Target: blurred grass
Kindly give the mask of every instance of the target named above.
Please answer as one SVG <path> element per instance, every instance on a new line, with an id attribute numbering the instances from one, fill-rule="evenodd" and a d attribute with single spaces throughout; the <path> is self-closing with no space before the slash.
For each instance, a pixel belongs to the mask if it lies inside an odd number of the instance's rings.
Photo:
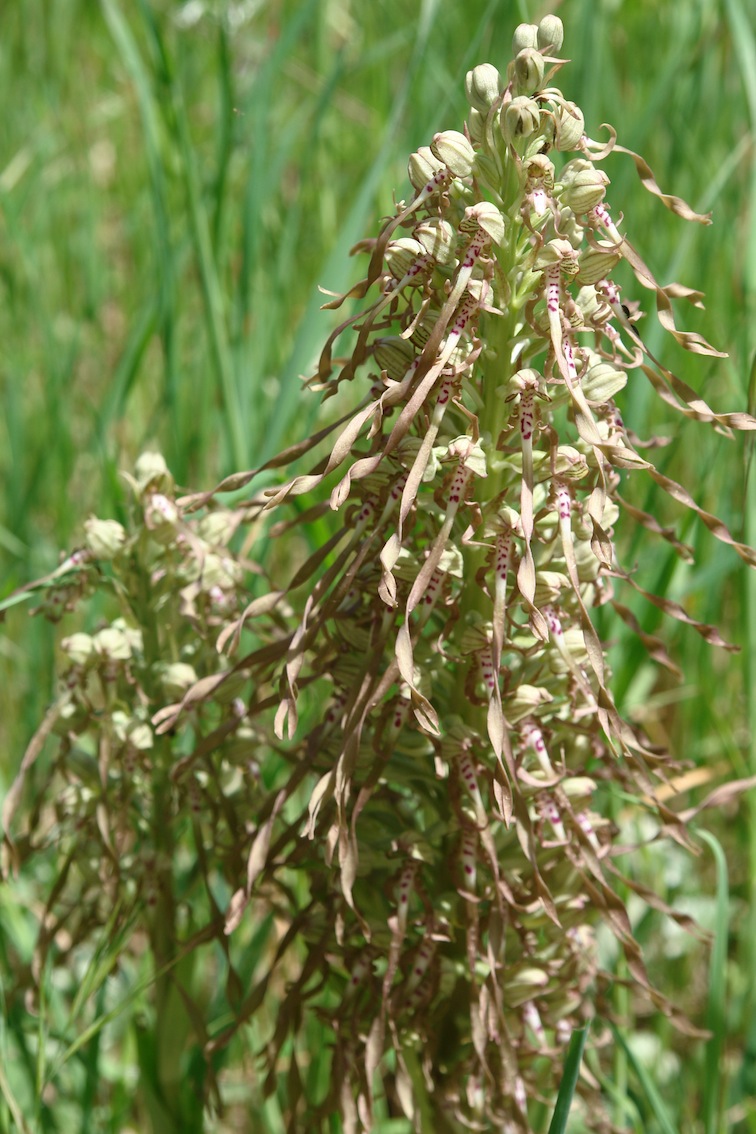
<path id="1" fill-rule="evenodd" d="M 52 567 L 88 512 L 117 517 L 121 506 L 119 474 L 148 443 L 161 448 L 180 483 L 206 488 L 234 469 L 252 467 L 301 434 L 317 408 L 299 387 L 331 325 L 316 287 L 343 291 L 360 271 L 347 252 L 407 190 L 405 156 L 439 129 L 462 124 L 464 72 L 477 61 L 507 59 L 514 24 L 556 9 L 566 24 L 565 92 L 583 107 L 591 135 L 611 121 L 622 143 L 647 158 L 662 188 L 715 215 L 712 227 L 685 226 L 640 189 L 630 160 L 617 154 L 608 161 L 613 209 L 661 282 L 674 278 L 706 292 L 706 311 L 681 310 L 681 321 L 730 353 L 726 363 L 685 356 L 644 321 L 641 329 L 651 348 L 720 410 L 755 407 L 750 383 L 756 309 L 756 55 L 753 14 L 744 0 L 569 0 L 554 6 L 493 0 L 444 5 L 437 0 L 277 0 L 170 3 L 165 0 L 17 0 L 0 8 L 0 364 L 4 406 L 0 540 L 3 593 Z M 606 621 L 620 698 L 673 752 L 711 772 L 712 782 L 756 772 L 753 656 L 756 649 L 756 588 L 734 554 L 693 523 L 683 533 L 699 555 L 695 567 L 682 569 L 664 546 L 627 539 L 627 564 L 637 562 L 640 584 L 668 593 L 744 648 L 739 658 L 712 650 L 690 630 L 669 624 L 664 631 L 686 673 L 682 688 L 660 680 L 624 628 Z M 702 1068 L 706 1067 L 707 1131 L 756 1131 L 756 1003 L 756 817 L 746 807 L 707 820 L 730 858 L 731 935 L 718 1085 L 702 1050 L 659 1087 L 679 1129 L 697 1129 Z M 671 435 L 661 466 L 741 537 L 756 539 L 756 515 L 745 504 L 747 446 L 666 414 L 639 382 L 624 394 L 623 415 L 636 432 Z M 51 694 L 53 633 L 18 609 L 10 613 L 0 643 L 0 782 L 7 782 Z M 654 917 L 643 925 L 659 984 L 679 991 L 704 1018 L 703 951 L 668 960 L 664 927 Z M 714 900 L 717 878 L 706 863 L 672 867 L 650 851 L 644 867 L 668 900 Z M 639 1058 L 631 1043 L 628 1074 L 640 1130 L 664 1129 L 635 1071 Z M 1 917 L 19 950 L 25 950 L 22 908 L 8 898 Z M 651 488 L 635 502 L 673 523 L 680 513 Z M 630 601 L 646 630 L 656 631 L 662 616 Z M 667 1045 L 675 1042 L 658 1023 L 648 1021 Z M 647 301 L 629 280 L 626 295 Z M 711 1098 L 725 1100 L 712 1119 Z"/>

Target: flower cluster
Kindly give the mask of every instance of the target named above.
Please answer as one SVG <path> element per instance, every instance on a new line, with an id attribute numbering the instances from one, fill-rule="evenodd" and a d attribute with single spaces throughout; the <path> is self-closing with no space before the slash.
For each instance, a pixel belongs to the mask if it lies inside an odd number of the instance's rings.
<path id="1" fill-rule="evenodd" d="M 150 763 L 152 746 L 190 731 L 192 739 L 165 777 L 171 814 L 191 795 L 207 856 L 216 855 L 234 892 L 223 931 L 231 935 L 261 906 L 287 911 L 288 927 L 265 971 L 235 1005 L 234 1026 L 204 1042 L 209 1058 L 261 1007 L 275 972 L 287 978 L 286 1006 L 264 1048 L 272 1077 L 288 1050 L 305 1055 L 301 1019 L 316 1014 L 332 1031 L 332 1077 L 326 1097 L 308 1098 L 298 1077 L 292 1122 L 300 1129 L 326 1130 L 336 1109 L 347 1132 L 371 1129 L 376 1090 L 424 1128 L 529 1130 L 532 1101 L 552 1098 L 570 1034 L 602 1005 L 606 982 L 593 941 L 598 920 L 614 933 L 636 988 L 683 1029 L 688 1025 L 649 981 L 622 901 L 607 802 L 615 785 L 684 843 L 684 823 L 654 795 L 673 764 L 620 716 L 592 610 L 610 603 L 662 665 L 675 668 L 661 641 L 645 634 L 615 593 L 619 584 L 642 590 L 618 559 L 613 532 L 623 514 L 689 557 L 689 550 L 653 517 L 625 504 L 619 488 L 632 475 L 650 478 L 753 566 L 756 556 L 649 460 L 617 407 L 625 384 L 646 376 L 666 403 L 687 417 L 728 429 L 756 428 L 748 414 L 718 413 L 647 351 L 611 273 L 623 260 L 654 299 L 660 322 L 685 350 L 717 355 L 699 335 L 677 329 L 671 301 L 700 302 L 700 294 L 676 284 L 660 286 L 611 213 L 602 159 L 623 147 L 587 137 L 583 114 L 553 83 L 561 67 L 562 25 L 554 16 L 517 28 L 507 74 L 486 63 L 468 73 L 466 130 L 441 132 L 409 159 L 412 195 L 361 249 L 371 254 L 366 277 L 327 307 L 362 300 L 327 341 L 311 384 L 338 405 L 342 416 L 265 467 L 292 467 L 288 478 L 228 510 L 215 510 L 215 494 L 242 489 L 262 470 L 228 477 L 214 493 L 180 499 L 136 477 L 145 522 L 138 539 L 102 522 L 87 529 L 91 554 L 117 562 L 150 548 L 149 603 L 179 605 L 166 623 L 192 626 L 203 649 L 214 633 L 226 667 L 216 673 L 206 651 L 200 668 L 188 644 L 157 642 L 144 679 L 146 645 L 128 618 L 91 637 L 75 634 L 63 644 L 70 660 L 68 739 L 94 673 L 109 711 L 93 773 L 93 816 L 117 762 Z M 681 218 L 707 223 L 679 199 L 661 193 L 643 159 L 630 153 L 645 187 Z M 269 769 L 243 802 L 233 760 Z M 667 597 L 647 597 L 719 645 L 727 644 Z M 238 527 L 257 562 L 223 550 Z M 593 1102 L 585 1109 L 587 1126 L 603 1122 Z M 239 605 L 243 571 L 253 598 Z M 589 1097 L 597 1086 L 587 1077 L 578 1088 Z M 328 532 L 314 547 L 308 532 Z"/>
<path id="2" fill-rule="evenodd" d="M 181 832 L 172 828 L 182 813 L 191 813 L 207 786 L 207 774 L 193 762 L 180 777 L 182 748 L 193 735 L 189 726 L 181 738 L 162 738 L 151 719 L 157 707 L 183 697 L 203 677 L 219 682 L 216 636 L 241 607 L 243 562 L 227 548 L 240 520 L 230 510 L 217 508 L 188 524 L 177 506 L 172 478 L 159 454 L 145 453 L 129 480 L 133 499 L 127 528 L 115 520 L 92 517 L 85 523 L 85 543 L 49 577 L 33 586 L 45 590 L 39 610 L 57 621 L 65 608 L 98 591 L 112 615 L 92 633 L 78 631 L 62 638 L 61 692 L 28 750 L 17 780 L 3 802 L 4 831 L 16 825 L 25 780 L 34 772 L 36 782 L 27 836 L 18 845 L 6 836 L 6 868 L 52 846 L 61 872 L 34 967 L 43 968 L 47 950 L 65 925 L 66 946 L 61 961 L 87 939 L 95 926 L 109 923 L 116 902 L 129 911 L 166 901 L 172 890 L 171 850 Z M 255 775 L 247 752 L 232 749 L 244 710 L 227 682 L 202 721 L 213 726 L 207 741 L 215 753 L 215 772 L 222 775 L 231 800 L 236 795 L 253 807 Z M 48 734 L 58 738 L 57 752 L 43 773 L 37 762 Z"/>

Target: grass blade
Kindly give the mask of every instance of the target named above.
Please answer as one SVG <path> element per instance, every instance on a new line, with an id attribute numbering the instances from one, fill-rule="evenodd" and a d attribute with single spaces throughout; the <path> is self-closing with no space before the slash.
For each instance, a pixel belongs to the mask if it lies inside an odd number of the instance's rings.
<path id="1" fill-rule="evenodd" d="M 724 1066 L 722 1056 L 726 1030 L 726 973 L 729 927 L 729 883 L 727 863 L 723 849 L 719 841 L 709 831 L 701 830 L 697 833 L 709 846 L 714 856 L 716 868 L 716 908 L 714 937 L 709 970 L 709 992 L 706 1016 L 706 1027 L 712 1034 L 706 1045 L 702 1091 L 702 1116 L 705 1134 L 716 1134 L 719 1129 L 718 1114 L 724 1094 L 723 1070 Z"/>
<path id="2" fill-rule="evenodd" d="M 584 1050 L 590 1028 L 590 1023 L 583 1028 L 575 1031 L 571 1038 L 555 1108 L 549 1128 L 548 1134 L 565 1134 L 568 1119 L 579 1075 Z"/>
<path id="3" fill-rule="evenodd" d="M 667 1108 L 656 1086 L 645 1067 L 637 1058 L 625 1038 L 614 1024 L 610 1025 L 616 1041 L 622 1049 L 637 1079 L 642 1091 L 657 1122 L 662 1134 L 679 1134 Z"/>

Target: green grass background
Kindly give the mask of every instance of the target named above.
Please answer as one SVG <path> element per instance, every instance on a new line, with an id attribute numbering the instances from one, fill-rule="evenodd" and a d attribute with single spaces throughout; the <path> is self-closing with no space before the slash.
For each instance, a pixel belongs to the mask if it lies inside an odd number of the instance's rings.
<path id="1" fill-rule="evenodd" d="M 53 568 L 89 513 L 119 517 L 123 503 L 120 474 L 145 446 L 158 446 L 181 484 L 205 489 L 233 470 L 253 467 L 307 430 L 317 410 L 316 398 L 299 388 L 332 324 L 317 287 L 343 291 L 360 271 L 348 252 L 408 190 L 405 157 L 438 129 L 462 127 L 464 73 L 478 61 L 506 65 L 514 25 L 556 10 L 566 25 L 562 89 L 583 107 L 592 137 L 611 121 L 624 145 L 644 154 L 664 189 L 715 215 L 711 227 L 685 225 L 641 189 L 629 159 L 614 155 L 607 164 L 613 210 L 662 283 L 675 279 L 707 292 L 706 311 L 681 311 L 684 322 L 730 353 L 725 363 L 687 356 L 644 321 L 645 340 L 717 409 L 739 410 L 754 400 L 750 376 L 756 341 L 756 31 L 748 0 L 566 0 L 548 5 L 502 0 L 189 0 L 6 0 L 0 7 L 0 376 L 2 384 L 0 550 L 2 594 Z M 636 871 L 718 933 L 710 983 L 708 953 L 681 942 L 656 918 L 641 926 L 657 982 L 713 1028 L 713 1039 L 676 1055 L 676 1040 L 658 1018 L 637 1021 L 616 1040 L 616 1117 L 636 1130 L 756 1131 L 756 816 L 750 799 L 702 820 L 714 837 L 697 859 L 649 850 Z M 631 638 L 607 621 L 619 700 L 679 756 L 704 769 L 711 785 L 756 772 L 756 714 L 753 707 L 756 588 L 736 556 L 650 491 L 645 503 L 697 548 L 697 566 L 681 569 L 662 545 L 624 535 L 627 563 L 637 562 L 643 585 L 674 597 L 743 647 L 737 656 L 714 652 L 691 631 L 669 624 L 665 631 L 686 674 L 682 685 L 662 684 Z M 745 503 L 750 446 L 668 415 L 639 381 L 624 393 L 623 415 L 636 432 L 671 436 L 661 465 L 742 538 L 756 541 L 756 511 Z M 6 787 L 53 692 L 54 630 L 14 607 L 0 636 L 0 785 Z M 4 929 L 12 933 L 18 897 L 0 899 Z M 658 632 L 660 616 L 638 606 L 645 629 Z M 0 1101 L 0 1130 L 15 1129 L 9 1107 Z"/>

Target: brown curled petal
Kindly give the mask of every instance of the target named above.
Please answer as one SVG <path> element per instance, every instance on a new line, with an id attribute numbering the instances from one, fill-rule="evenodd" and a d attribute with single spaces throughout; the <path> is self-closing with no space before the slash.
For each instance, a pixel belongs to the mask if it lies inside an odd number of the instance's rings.
<path id="1" fill-rule="evenodd" d="M 660 199 L 666 208 L 684 219 L 706 225 L 711 224 L 711 214 L 698 214 L 681 198 L 663 193 L 659 187 L 649 166 L 641 156 L 620 145 L 615 145 L 615 151 L 629 155 L 634 163 L 640 179 L 647 191 Z"/>

